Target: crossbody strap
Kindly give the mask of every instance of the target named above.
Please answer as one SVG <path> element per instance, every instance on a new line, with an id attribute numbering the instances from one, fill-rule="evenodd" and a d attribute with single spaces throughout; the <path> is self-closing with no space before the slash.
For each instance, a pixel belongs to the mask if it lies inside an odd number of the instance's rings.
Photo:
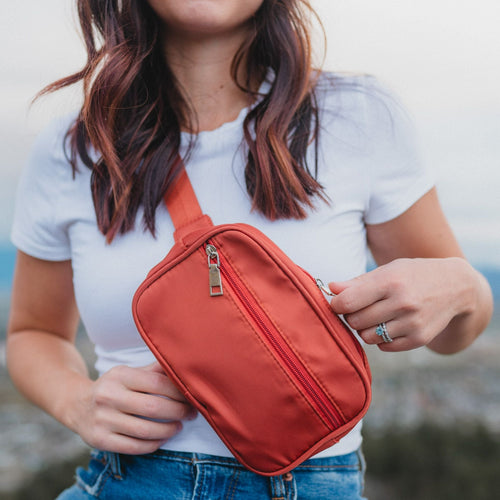
<path id="1" fill-rule="evenodd" d="M 175 240 L 178 241 L 194 227 L 199 226 L 212 225 L 210 218 L 203 214 L 194 190 L 184 167 L 182 163 L 182 169 L 164 198 L 165 203 L 176 230 L 174 234 Z"/>
<path id="2" fill-rule="evenodd" d="M 178 229 L 201 217 L 203 214 L 195 193 L 193 189 L 184 167 L 183 167 L 173 185 L 165 196 L 164 200 L 171 218 L 176 229 Z"/>

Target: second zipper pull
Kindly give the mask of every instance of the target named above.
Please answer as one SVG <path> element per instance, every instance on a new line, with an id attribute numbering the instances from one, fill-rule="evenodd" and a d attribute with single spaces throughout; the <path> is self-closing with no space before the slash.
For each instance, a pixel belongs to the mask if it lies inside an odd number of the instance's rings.
<path id="1" fill-rule="evenodd" d="M 317 285 L 320 290 L 324 293 L 329 296 L 335 296 L 336 294 L 331 291 L 322 281 L 322 280 L 318 278 L 319 279 L 315 279 Z"/>

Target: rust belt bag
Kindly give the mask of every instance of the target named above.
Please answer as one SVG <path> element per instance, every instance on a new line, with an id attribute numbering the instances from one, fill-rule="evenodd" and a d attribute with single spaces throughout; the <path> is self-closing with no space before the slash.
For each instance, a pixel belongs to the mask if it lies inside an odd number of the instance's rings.
<path id="1" fill-rule="evenodd" d="M 367 411 L 371 396 L 371 377 L 364 351 L 349 329 L 332 311 L 317 282 L 301 268 L 295 264 L 268 238 L 254 227 L 244 224 L 213 225 L 208 215 L 203 215 L 184 169 L 165 202 L 176 228 L 174 245 L 166 257 L 152 269 L 135 294 L 133 301 L 133 315 L 140 334 L 168 375 L 210 424 L 235 457 L 247 468 L 257 473 L 270 476 L 285 473 L 316 453 L 332 445 L 351 430 Z"/>

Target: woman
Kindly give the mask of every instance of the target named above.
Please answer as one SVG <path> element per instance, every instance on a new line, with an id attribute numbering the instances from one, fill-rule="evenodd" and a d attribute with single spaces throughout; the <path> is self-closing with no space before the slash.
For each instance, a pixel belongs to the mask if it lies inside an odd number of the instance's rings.
<path id="1" fill-rule="evenodd" d="M 260 228 L 293 259 L 316 276 L 332 280 L 332 310 L 344 316 L 365 343 L 391 353 L 426 346 L 439 353 L 452 353 L 467 347 L 488 324 L 492 308 L 491 293 L 485 279 L 466 262 L 444 218 L 430 176 L 419 163 L 405 115 L 372 78 L 320 74 L 312 70 L 305 12 L 310 8 L 306 0 L 133 0 L 97 2 L 78 0 L 78 7 L 89 58 L 85 69 L 48 87 L 49 92 L 83 80 L 85 99 L 80 113 L 55 121 L 38 139 L 20 185 L 12 238 L 18 249 L 8 341 L 8 364 L 13 381 L 26 396 L 75 432 L 94 449 L 88 471 L 79 470 L 76 485 L 62 494 L 60 499 L 100 498 L 296 498 L 362 498 L 362 465 L 360 425 L 335 445 L 283 477 L 265 478 L 242 469 L 203 418 L 192 408 L 160 368 L 136 331 L 130 309 L 133 293 L 151 267 L 165 255 L 173 242 L 173 226 L 161 199 L 175 177 L 175 158 L 179 151 L 202 208 L 215 223 L 246 222 Z M 73 341 L 80 315 L 96 348 L 99 379 L 91 380 Z M 380 267 L 365 275 L 367 247 Z"/>

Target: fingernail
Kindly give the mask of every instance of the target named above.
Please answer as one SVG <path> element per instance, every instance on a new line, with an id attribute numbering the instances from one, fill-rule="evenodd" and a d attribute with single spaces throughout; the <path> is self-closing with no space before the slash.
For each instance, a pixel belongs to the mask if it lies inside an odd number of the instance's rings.
<path id="1" fill-rule="evenodd" d="M 192 409 L 188 414 L 186 418 L 186 420 L 191 421 L 196 419 L 198 415 L 198 411 L 196 409 Z"/>

